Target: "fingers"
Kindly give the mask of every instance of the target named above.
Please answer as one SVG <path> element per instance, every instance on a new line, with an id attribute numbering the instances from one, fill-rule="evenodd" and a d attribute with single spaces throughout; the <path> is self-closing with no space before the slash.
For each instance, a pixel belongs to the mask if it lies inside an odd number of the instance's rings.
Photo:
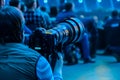
<path id="1" fill-rule="evenodd" d="M 63 54 L 60 52 L 57 53 L 57 54 L 59 58 L 59 59 L 63 59 Z"/>

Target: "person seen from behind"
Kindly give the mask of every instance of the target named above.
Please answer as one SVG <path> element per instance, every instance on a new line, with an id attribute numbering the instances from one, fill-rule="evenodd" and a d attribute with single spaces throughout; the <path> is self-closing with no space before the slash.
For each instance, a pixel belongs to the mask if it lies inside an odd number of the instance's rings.
<path id="1" fill-rule="evenodd" d="M 63 80 L 62 77 L 62 72 L 63 60 L 61 55 L 59 54 L 58 53 L 59 58 L 56 63 L 53 72 L 52 71 L 50 65 L 46 59 L 39 53 L 31 49 L 27 46 L 23 44 L 24 40 L 24 33 L 23 29 L 25 22 L 22 12 L 17 8 L 10 6 L 6 6 L 0 10 L 0 45 L 0 80 Z"/>

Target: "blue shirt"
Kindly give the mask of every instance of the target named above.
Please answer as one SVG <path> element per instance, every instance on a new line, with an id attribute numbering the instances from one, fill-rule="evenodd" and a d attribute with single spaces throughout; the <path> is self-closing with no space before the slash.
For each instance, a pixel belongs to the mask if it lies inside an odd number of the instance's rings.
<path id="1" fill-rule="evenodd" d="M 40 57 L 37 64 L 36 68 L 36 72 L 38 79 L 39 80 L 63 80 L 62 77 L 62 75 L 58 74 L 54 74 L 53 75 L 52 70 L 49 63 L 48 62 L 44 57 Z"/>
<path id="2" fill-rule="evenodd" d="M 58 23 L 62 21 L 71 17 L 76 17 L 76 14 L 72 11 L 64 11 L 62 12 L 61 12 L 57 15 L 56 20 L 57 24 Z"/>

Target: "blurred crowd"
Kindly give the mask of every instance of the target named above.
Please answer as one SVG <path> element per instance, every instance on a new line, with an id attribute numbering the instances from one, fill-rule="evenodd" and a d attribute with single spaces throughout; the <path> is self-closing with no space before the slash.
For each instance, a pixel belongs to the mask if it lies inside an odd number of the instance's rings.
<path id="1" fill-rule="evenodd" d="M 119 11 L 115 10 L 114 10 L 110 13 L 112 14 L 105 17 L 104 20 L 98 20 L 100 19 L 96 16 L 89 16 L 79 15 L 79 14 L 75 12 L 74 4 L 69 2 L 63 4 L 59 7 L 53 6 L 49 7 L 49 11 L 46 6 L 41 6 L 38 2 L 37 0 L 10 0 L 8 5 L 5 4 L 5 0 L 0 0 L 0 10 L 1 8 L 0 15 L 0 26 L 1 24 L 0 31 L 0 51 L 1 49 L 0 56 L 1 60 L 0 61 L 1 65 L 0 66 L 0 74 L 4 74 L 9 77 L 6 78 L 7 77 L 0 76 L 1 80 L 12 80 L 19 80 L 18 78 L 22 76 L 24 76 L 25 77 L 21 80 L 36 80 L 34 79 L 43 80 L 62 80 L 62 70 L 63 64 L 71 65 L 79 63 L 80 60 L 82 60 L 84 64 L 89 63 L 95 63 L 96 54 L 97 50 L 104 50 L 103 54 L 108 55 L 114 55 L 118 62 L 120 61 L 120 46 L 120 39 L 119 35 L 120 31 L 119 32 L 120 26 L 120 22 Z M 50 63 L 45 59 L 43 55 L 41 55 L 38 52 L 31 49 L 24 47 L 28 45 L 29 40 L 29 36 L 38 28 L 42 28 L 42 31 L 51 29 L 55 27 L 60 23 L 71 18 L 78 18 L 82 23 L 84 27 L 84 33 L 81 40 L 77 43 L 73 43 L 66 46 L 63 46 L 62 51 L 63 52 L 58 52 L 58 57 L 60 58 L 56 61 L 54 70 L 51 69 Z M 12 76 L 11 77 L 7 74 L 12 71 L 12 73 L 17 74 Z M 16 43 L 21 43 L 25 45 L 19 45 Z M 10 67 L 5 67 L 8 65 Z M 7 43 L 7 45 L 4 44 Z M 19 77 L 17 75 L 19 75 L 20 75 Z M 4 49 L 6 48 L 7 50 Z M 16 56 L 18 57 L 13 57 Z M 28 69 L 26 68 L 29 67 Z"/>

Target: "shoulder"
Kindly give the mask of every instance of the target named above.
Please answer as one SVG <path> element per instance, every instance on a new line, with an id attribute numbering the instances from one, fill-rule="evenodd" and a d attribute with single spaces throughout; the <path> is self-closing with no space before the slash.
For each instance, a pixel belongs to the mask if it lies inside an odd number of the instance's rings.
<path id="1" fill-rule="evenodd" d="M 49 63 L 48 62 L 42 55 L 40 58 L 39 56 L 39 59 L 37 63 L 36 70 L 37 76 L 39 80 L 52 80 L 53 78 L 52 70 Z"/>
<path id="2" fill-rule="evenodd" d="M 34 12 L 34 14 L 40 16 L 44 15 L 44 14 L 40 9 L 36 9 Z"/>
<path id="3" fill-rule="evenodd" d="M 30 56 L 32 55 L 35 56 L 41 56 L 40 53 L 39 53 L 36 51 L 30 48 L 26 45 L 19 43 L 10 43 L 6 45 L 10 48 L 9 49 L 19 52 L 19 54 L 22 54 Z"/>

